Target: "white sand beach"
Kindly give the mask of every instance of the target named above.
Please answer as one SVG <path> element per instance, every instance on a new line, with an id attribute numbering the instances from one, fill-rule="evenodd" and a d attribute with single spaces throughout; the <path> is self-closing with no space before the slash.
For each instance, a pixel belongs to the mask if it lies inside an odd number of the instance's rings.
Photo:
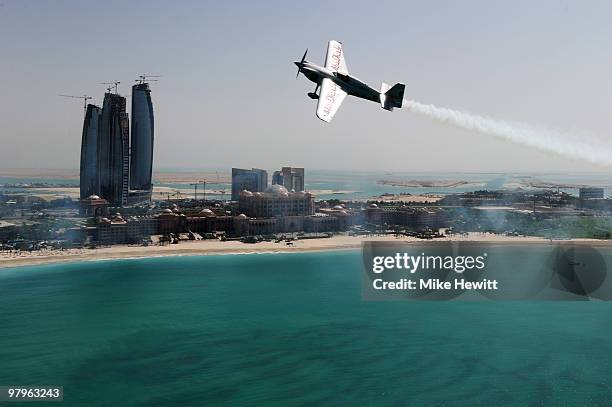
<path id="1" fill-rule="evenodd" d="M 359 249 L 363 241 L 378 241 L 401 242 L 416 244 L 426 244 L 431 242 L 452 241 L 464 241 L 503 244 L 541 244 L 562 243 L 577 243 L 601 246 L 612 246 L 612 241 L 608 241 L 589 239 L 578 239 L 558 241 L 535 237 L 517 237 L 475 233 L 466 236 L 441 238 L 433 240 L 424 240 L 411 237 L 379 236 L 350 236 L 340 235 L 329 238 L 311 239 L 293 241 L 289 246 L 285 241 L 277 243 L 272 241 L 253 243 L 245 243 L 238 241 L 203 240 L 197 241 L 188 241 L 177 244 L 162 246 L 137 246 L 119 245 L 94 249 L 45 250 L 29 252 L 0 252 L 0 268 L 9 267 L 78 261 L 126 258 L 140 258 L 164 256 L 185 255 L 242 254 L 255 253 L 296 252 Z"/>

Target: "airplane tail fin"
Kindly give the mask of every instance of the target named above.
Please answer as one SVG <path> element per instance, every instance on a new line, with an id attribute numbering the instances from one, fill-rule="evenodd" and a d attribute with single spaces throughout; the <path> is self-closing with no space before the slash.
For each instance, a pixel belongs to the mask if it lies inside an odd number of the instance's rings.
<path id="1" fill-rule="evenodd" d="M 381 107 L 387 110 L 392 111 L 394 107 L 401 108 L 402 104 L 405 87 L 405 85 L 400 83 L 395 84 L 393 87 L 389 87 L 389 85 L 383 82 L 381 88 L 380 97 Z"/>

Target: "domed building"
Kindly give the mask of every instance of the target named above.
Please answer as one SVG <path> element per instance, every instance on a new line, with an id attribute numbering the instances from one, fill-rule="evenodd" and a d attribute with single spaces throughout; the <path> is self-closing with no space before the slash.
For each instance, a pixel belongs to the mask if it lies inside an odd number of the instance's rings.
<path id="1" fill-rule="evenodd" d="M 355 221 L 355 214 L 351 211 L 347 210 L 344 204 L 339 204 L 330 208 L 326 207 L 319 208 L 317 215 L 324 215 L 329 218 L 325 218 L 313 219 L 309 229 L 319 231 L 346 231 Z"/>
<path id="2" fill-rule="evenodd" d="M 106 200 L 95 194 L 93 194 L 88 197 L 80 201 L 80 215 L 88 217 L 99 217 L 107 215 L 108 213 L 109 202 Z"/>
<path id="3" fill-rule="evenodd" d="M 279 196 L 288 196 L 289 194 L 287 188 L 283 186 L 278 184 L 274 184 L 269 187 L 265 190 L 265 193 L 274 195 Z M 292 191 L 293 194 L 296 191 Z"/>
<path id="4" fill-rule="evenodd" d="M 314 196 L 307 192 L 302 191 L 298 192 L 290 191 L 284 186 L 279 184 L 273 184 L 262 193 L 241 193 L 239 199 L 239 211 L 247 215 L 252 218 L 266 218 L 290 216 L 305 216 L 314 214 Z"/>
<path id="5" fill-rule="evenodd" d="M 100 244 L 105 245 L 118 244 L 141 243 L 152 235 L 157 234 L 158 230 L 158 220 L 156 217 L 144 216 L 129 216 L 125 217 L 118 213 L 109 218 L 106 217 L 99 220 L 97 227 L 97 234 L 96 241 Z"/>

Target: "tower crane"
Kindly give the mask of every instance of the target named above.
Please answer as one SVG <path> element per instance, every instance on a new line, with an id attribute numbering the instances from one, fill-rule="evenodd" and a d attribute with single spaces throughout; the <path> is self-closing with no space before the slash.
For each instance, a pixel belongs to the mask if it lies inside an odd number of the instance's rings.
<path id="1" fill-rule="evenodd" d="M 158 81 L 160 80 L 156 79 L 148 79 L 151 78 L 159 78 L 163 76 L 159 75 L 153 75 L 143 74 L 138 76 L 140 77 L 134 81 L 138 82 L 139 84 L 143 84 L 147 82 Z"/>
<path id="2" fill-rule="evenodd" d="M 83 99 L 84 105 L 84 114 L 86 114 L 87 108 L 87 101 L 91 99 L 92 99 L 92 97 L 87 95 L 78 96 L 72 95 L 67 95 L 61 94 L 58 96 L 65 97 L 79 99 Z"/>
<path id="3" fill-rule="evenodd" d="M 194 200 L 197 201 L 198 186 L 203 184 L 204 192 L 203 197 L 204 195 L 204 202 L 206 199 L 206 181 L 204 180 L 199 180 L 194 183 L 190 183 L 191 186 L 194 186 Z"/>
<path id="4" fill-rule="evenodd" d="M 104 82 L 100 84 L 107 85 L 113 85 L 115 93 L 116 94 L 118 94 L 118 84 L 122 83 L 119 81 L 114 81 L 112 82 Z M 110 94 L 110 91 L 112 88 L 113 87 L 108 87 L 107 89 L 109 92 Z"/>
<path id="5" fill-rule="evenodd" d="M 222 196 L 222 201 L 225 202 L 225 197 L 226 189 L 222 186 L 220 191 Z M 216 175 L 217 183 L 218 185 L 222 185 L 221 181 L 220 180 L 219 172 L 217 171 L 216 170 Z"/>

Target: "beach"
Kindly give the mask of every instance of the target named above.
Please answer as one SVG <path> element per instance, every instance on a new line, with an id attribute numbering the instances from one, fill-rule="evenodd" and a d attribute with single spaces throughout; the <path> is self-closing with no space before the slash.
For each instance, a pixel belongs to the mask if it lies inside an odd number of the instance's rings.
<path id="1" fill-rule="evenodd" d="M 459 236 L 440 238 L 433 240 L 426 240 L 405 236 L 397 237 L 393 235 L 369 236 L 356 236 L 338 235 L 328 238 L 293 240 L 289 246 L 285 241 L 278 242 L 268 241 L 253 243 L 245 243 L 238 241 L 202 240 L 194 241 L 186 241 L 176 244 L 143 246 L 127 245 L 117 245 L 92 249 L 43 250 L 28 252 L 0 252 L 0 268 L 80 261 L 85 261 L 130 258 L 144 258 L 170 256 L 193 255 L 238 254 L 303 252 L 359 249 L 364 241 L 381 241 L 425 244 L 429 242 L 458 241 L 478 242 L 494 244 L 507 244 L 512 245 L 527 244 L 575 243 L 602 246 L 612 246 L 612 241 L 588 239 L 554 240 L 539 237 L 513 236 L 508 236 L 489 234 L 472 233 L 465 236 Z"/>

